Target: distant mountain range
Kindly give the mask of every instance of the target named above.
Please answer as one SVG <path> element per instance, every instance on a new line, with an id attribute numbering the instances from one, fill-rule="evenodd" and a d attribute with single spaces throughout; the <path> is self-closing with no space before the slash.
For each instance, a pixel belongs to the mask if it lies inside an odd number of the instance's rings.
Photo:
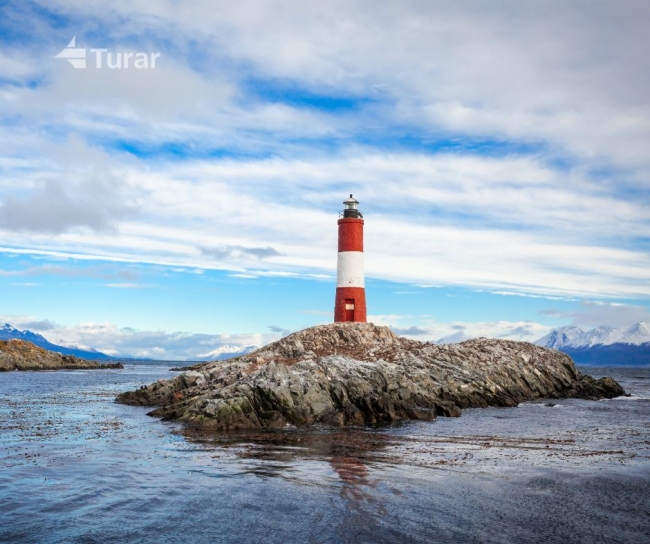
<path id="1" fill-rule="evenodd" d="M 614 365 L 618 366 L 650 364 L 650 326 L 648 322 L 642 321 L 628 327 L 619 329 L 602 326 L 586 331 L 574 326 L 569 326 L 556 329 L 540 339 L 534 344 L 559 350 L 570 355 L 577 364 L 608 365 Z"/>
<path id="2" fill-rule="evenodd" d="M 117 358 L 83 345 L 64 342 L 57 344 L 52 343 L 41 335 L 27 330 L 21 331 L 17 329 L 9 324 L 5 324 L 0 330 L 0 340 L 20 339 L 30 342 L 40 347 L 48 350 L 66 355 L 73 355 L 80 358 L 94 360 L 111 360 Z"/>

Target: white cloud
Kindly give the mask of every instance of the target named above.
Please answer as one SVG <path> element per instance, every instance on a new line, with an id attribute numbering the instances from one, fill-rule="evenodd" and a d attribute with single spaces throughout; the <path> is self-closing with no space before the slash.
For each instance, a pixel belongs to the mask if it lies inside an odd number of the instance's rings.
<path id="1" fill-rule="evenodd" d="M 550 309 L 543 311 L 544 314 L 565 320 L 570 319 L 573 325 L 580 327 L 589 328 L 603 326 L 609 326 L 615 328 L 621 328 L 629 326 L 640 321 L 646 321 L 650 322 L 650 311 L 646 307 L 630 304 L 615 303 L 603 301 L 582 301 L 577 309 L 567 310 Z"/>
<path id="2" fill-rule="evenodd" d="M 110 265 L 75 266 L 56 264 L 47 264 L 20 269 L 10 270 L 4 270 L 0 269 L 0 277 L 27 276 L 52 276 L 75 277 L 86 277 L 102 279 L 111 279 L 134 280 L 139 279 L 139 272 L 136 270 Z"/>
<path id="3" fill-rule="evenodd" d="M 158 286 L 154 284 L 130 283 L 107 283 L 102 285 L 109 288 L 130 289 L 137 289 L 154 288 Z"/>
<path id="4" fill-rule="evenodd" d="M 103 231 L 113 229 L 117 222 L 136 213 L 131 193 L 127 195 L 118 168 L 112 167 L 109 157 L 102 150 L 88 147 L 79 137 L 73 137 L 63 145 L 54 147 L 50 151 L 56 154 L 58 168 L 52 173 L 52 165 L 35 174 L 31 172 L 22 176 L 25 183 L 14 186 L 13 190 L 6 188 L 4 197 L 0 202 L 0 229 L 51 234 L 57 234 L 79 228 Z"/>
<path id="5" fill-rule="evenodd" d="M 55 344 L 61 341 L 89 346 L 105 353 L 121 357 L 146 358 L 165 360 L 193 360 L 224 345 L 243 346 L 254 344 L 259 345 L 266 344 L 279 338 L 280 334 L 274 331 L 267 333 L 215 334 L 202 334 L 178 331 L 172 332 L 157 330 L 142 330 L 125 327 L 119 327 L 111 323 L 82 322 L 71 326 L 62 325 L 46 320 L 40 320 L 30 316 L 18 316 L 6 315 L 0 317 L 1 323 L 8 323 L 21 330 L 26 329 L 38 332 Z"/>
<path id="6" fill-rule="evenodd" d="M 472 338 L 482 337 L 534 342 L 549 332 L 553 327 L 530 321 L 510 321 L 504 320 L 480 322 L 452 321 L 445 323 L 436 321 L 427 316 L 405 315 L 390 314 L 392 315 L 368 315 L 368 321 L 377 325 L 388 326 L 397 334 L 423 341 L 429 341 L 447 343 L 453 343 Z"/>

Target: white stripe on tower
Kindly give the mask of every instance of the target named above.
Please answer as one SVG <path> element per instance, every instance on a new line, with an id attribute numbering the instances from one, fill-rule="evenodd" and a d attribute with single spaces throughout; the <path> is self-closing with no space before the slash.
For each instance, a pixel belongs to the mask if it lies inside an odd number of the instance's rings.
<path id="1" fill-rule="evenodd" d="M 358 287 L 365 288 L 364 275 L 364 257 L 362 251 L 345 251 L 338 253 L 337 266 L 337 287 Z"/>

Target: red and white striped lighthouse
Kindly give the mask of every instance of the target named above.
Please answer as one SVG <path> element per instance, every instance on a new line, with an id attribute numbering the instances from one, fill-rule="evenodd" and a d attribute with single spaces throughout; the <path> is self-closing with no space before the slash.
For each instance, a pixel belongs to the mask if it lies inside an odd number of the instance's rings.
<path id="1" fill-rule="evenodd" d="M 338 245 L 337 278 L 334 318 L 334 322 L 366 322 L 366 306 L 363 255 L 363 230 L 364 222 L 362 214 L 358 209 L 358 202 L 351 194 L 349 199 L 344 201 L 345 208 L 342 212 L 342 216 L 338 221 Z"/>

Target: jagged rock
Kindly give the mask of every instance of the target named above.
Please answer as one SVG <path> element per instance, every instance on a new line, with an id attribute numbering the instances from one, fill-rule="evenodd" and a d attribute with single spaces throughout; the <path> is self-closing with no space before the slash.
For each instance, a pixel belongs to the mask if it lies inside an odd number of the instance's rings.
<path id="1" fill-rule="evenodd" d="M 149 415 L 172 419 L 179 419 L 201 429 L 220 430 L 317 424 L 338 425 L 363 424 L 404 419 L 432 420 L 437 416 L 459 416 L 461 409 L 470 407 L 513 406 L 526 400 L 575 396 L 581 398 L 609 398 L 624 392 L 612 378 L 597 380 L 580 374 L 569 357 L 557 351 L 522 342 L 481 338 L 451 345 L 438 345 L 419 342 L 397 336 L 388 328 L 366 323 L 336 323 L 303 330 L 251 353 L 233 359 L 199 364 L 170 380 L 162 380 L 136 391 L 120 394 L 115 401 L 128 404 L 157 407 Z"/>
<path id="2" fill-rule="evenodd" d="M 112 368 L 124 368 L 121 363 L 100 364 L 96 362 L 78 358 L 71 355 L 64 355 L 38 347 L 27 341 L 16 339 L 0 340 L 0 371 L 27 370 L 89 369 Z"/>
<path id="3" fill-rule="evenodd" d="M 571 388 L 560 391 L 548 396 L 552 398 L 578 398 L 588 400 L 599 400 L 604 398 L 609 399 L 625 395 L 623 388 L 613 379 L 608 377 L 597 380 L 590 376 L 586 375 L 582 375 L 579 380 L 574 383 Z"/>

